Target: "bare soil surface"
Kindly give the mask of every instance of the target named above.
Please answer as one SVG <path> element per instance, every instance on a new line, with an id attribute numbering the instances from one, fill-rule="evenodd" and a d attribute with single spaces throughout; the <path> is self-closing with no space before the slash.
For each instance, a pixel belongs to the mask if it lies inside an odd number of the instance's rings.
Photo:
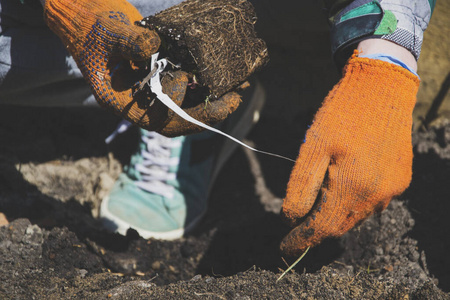
<path id="1" fill-rule="evenodd" d="M 107 193 L 136 144 L 136 130 L 119 137 L 109 149 L 103 141 L 114 129 L 119 120 L 105 111 L 85 108 L 33 108 L 2 106 L 0 110 L 0 213 L 0 224 L 7 223 L 0 227 L 0 299 L 100 299 L 104 298 L 121 299 L 149 298 L 160 299 L 404 299 L 450 299 L 450 259 L 447 254 L 450 243 L 450 219 L 446 216 L 450 208 L 450 123 L 440 111 L 427 126 L 418 126 L 413 136 L 415 154 L 413 180 L 408 190 L 399 199 L 394 199 L 385 211 L 370 218 L 340 239 L 330 240 L 311 250 L 293 270 L 277 283 L 277 278 L 296 258 L 283 258 L 278 250 L 279 242 L 289 229 L 280 221 L 279 211 L 292 165 L 287 162 L 238 149 L 223 168 L 210 195 L 210 207 L 207 215 L 195 232 L 177 241 L 144 240 L 130 230 L 126 237 L 104 231 L 96 218 L 100 201 Z M 253 3 L 262 23 L 259 32 L 268 43 L 271 62 L 258 76 L 266 88 L 268 99 L 260 121 L 251 132 L 247 140 L 258 148 L 296 158 L 299 146 L 316 108 L 338 77 L 329 55 L 326 25 L 307 26 L 308 22 L 292 13 L 286 0 L 286 6 L 267 1 Z M 429 83 L 442 82 L 441 64 L 423 66 L 426 92 L 419 95 L 420 113 L 416 120 L 421 120 L 442 88 L 429 89 Z M 317 10 L 314 3 L 299 13 L 306 18 L 318 19 L 323 16 L 306 12 Z M 436 13 L 448 11 L 446 7 L 438 7 Z M 436 74 L 432 82 L 428 74 Z M 437 57 L 425 52 L 425 57 Z"/>
<path id="2" fill-rule="evenodd" d="M 101 140 L 118 122 L 115 118 L 100 110 L 34 109 L 9 108 L 9 114 L 1 113 L 1 179 L 0 206 L 10 223 L 0 228 L 0 298 L 24 299 L 34 297 L 44 299 L 75 298 L 134 298 L 138 295 L 159 298 L 241 299 L 256 298 L 392 298 L 443 299 L 449 297 L 450 279 L 447 272 L 450 262 L 446 255 L 449 244 L 449 220 L 445 216 L 449 204 L 450 192 L 446 184 L 450 175 L 449 151 L 450 147 L 450 124 L 415 134 L 416 153 L 414 178 L 410 188 L 401 198 L 392 202 L 386 211 L 371 218 L 339 240 L 331 240 L 310 251 L 294 271 L 277 283 L 276 279 L 287 267 L 278 250 L 278 244 L 287 230 L 278 217 L 281 200 L 279 196 L 287 179 L 290 164 L 238 150 L 223 169 L 212 192 L 209 213 L 195 233 L 175 242 L 144 240 L 132 231 L 125 237 L 105 232 L 94 217 L 100 200 L 120 170 L 120 161 L 110 156 Z M 283 122 L 263 118 L 250 135 L 249 140 L 261 148 L 270 147 L 267 132 L 275 136 Z M 293 156 L 298 146 L 286 144 L 278 152 Z M 17 113 L 26 117 L 27 121 L 13 126 L 8 124 Z M 135 134 L 131 132 L 120 141 L 131 146 Z M 280 174 L 262 175 L 274 167 Z M 271 192 L 266 181 L 276 188 Z M 287 131 L 287 135 L 300 133 Z"/>

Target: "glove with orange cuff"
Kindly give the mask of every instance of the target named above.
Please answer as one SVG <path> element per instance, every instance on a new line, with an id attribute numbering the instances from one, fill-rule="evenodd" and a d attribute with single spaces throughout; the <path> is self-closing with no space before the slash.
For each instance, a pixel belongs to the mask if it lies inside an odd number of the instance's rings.
<path id="1" fill-rule="evenodd" d="M 354 54 L 344 68 L 343 77 L 327 96 L 308 131 L 290 178 L 282 210 L 283 216 L 294 229 L 282 240 L 281 249 L 283 253 L 294 256 L 299 254 L 308 247 L 318 245 L 324 238 L 341 236 L 354 226 L 375 212 L 379 212 L 386 208 L 392 198 L 405 190 L 411 181 L 413 156 L 411 139 L 412 115 L 419 83 L 418 77 L 402 67 L 383 61 L 358 57 Z"/>
<path id="2" fill-rule="evenodd" d="M 124 0 L 101 1 L 97 0 L 46 0 L 44 11 L 45 20 L 50 29 L 58 35 L 70 53 L 74 58 L 84 77 L 89 84 L 96 99 L 100 105 L 107 108 L 127 120 L 143 128 L 174 136 L 199 131 L 199 129 L 178 118 L 161 103 L 156 100 L 153 105 L 149 94 L 141 92 L 136 92 L 142 80 L 150 71 L 145 67 L 153 54 L 157 51 L 160 45 L 159 36 L 154 31 L 135 25 L 134 22 L 141 20 L 142 16 L 133 5 Z M 241 100 L 238 94 L 231 93 L 205 109 L 200 109 L 201 103 L 194 111 L 194 116 L 204 122 L 211 124 L 220 121 L 237 108 Z M 170 76 L 165 76 L 162 81 L 163 90 L 179 107 L 184 99 L 188 80 L 186 73 L 179 71 Z"/>

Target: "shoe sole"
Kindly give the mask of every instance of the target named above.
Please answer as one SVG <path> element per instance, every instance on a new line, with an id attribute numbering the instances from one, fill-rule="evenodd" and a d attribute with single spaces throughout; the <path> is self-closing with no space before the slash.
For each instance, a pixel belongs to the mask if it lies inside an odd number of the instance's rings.
<path id="1" fill-rule="evenodd" d="M 174 230 L 165 232 L 158 232 L 150 231 L 140 227 L 136 226 L 131 226 L 128 222 L 124 221 L 113 214 L 108 210 L 109 196 L 106 196 L 102 201 L 100 209 L 100 218 L 103 222 L 103 226 L 110 231 L 118 233 L 126 237 L 128 229 L 136 230 L 141 237 L 147 239 L 151 238 L 165 240 L 175 240 L 180 238 L 187 232 L 193 230 L 203 217 L 204 213 L 200 215 L 184 228 Z"/>

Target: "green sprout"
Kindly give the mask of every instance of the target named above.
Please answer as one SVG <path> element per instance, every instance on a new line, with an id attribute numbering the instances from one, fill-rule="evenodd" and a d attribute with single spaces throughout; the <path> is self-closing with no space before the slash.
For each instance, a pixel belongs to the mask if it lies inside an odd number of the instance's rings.
<path id="1" fill-rule="evenodd" d="M 281 276 L 276 280 L 276 282 L 280 281 L 289 271 L 299 263 L 306 254 L 308 251 L 310 247 L 308 247 L 302 255 L 290 266 L 287 270 L 283 272 Z"/>
<path id="2" fill-rule="evenodd" d="M 208 104 L 210 104 L 210 96 L 209 95 L 207 96 L 206 97 L 204 101 L 205 103 L 204 110 L 206 110 Z"/>

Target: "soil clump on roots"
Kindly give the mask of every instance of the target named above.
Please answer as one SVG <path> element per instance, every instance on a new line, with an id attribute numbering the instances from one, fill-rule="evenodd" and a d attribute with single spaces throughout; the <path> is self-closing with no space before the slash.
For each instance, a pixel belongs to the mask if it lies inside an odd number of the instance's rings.
<path id="1" fill-rule="evenodd" d="M 182 70 L 188 73 L 191 81 L 191 88 L 198 88 L 202 97 L 196 96 L 201 101 L 207 97 L 211 100 L 215 100 L 226 93 L 233 90 L 243 83 L 248 77 L 267 63 L 269 59 L 266 43 L 257 36 L 254 28 L 257 18 L 251 2 L 239 0 L 188 0 L 152 16 L 143 19 L 136 24 L 155 30 L 163 41 L 160 48 L 160 57 L 165 57 L 174 64 L 180 65 Z"/>

